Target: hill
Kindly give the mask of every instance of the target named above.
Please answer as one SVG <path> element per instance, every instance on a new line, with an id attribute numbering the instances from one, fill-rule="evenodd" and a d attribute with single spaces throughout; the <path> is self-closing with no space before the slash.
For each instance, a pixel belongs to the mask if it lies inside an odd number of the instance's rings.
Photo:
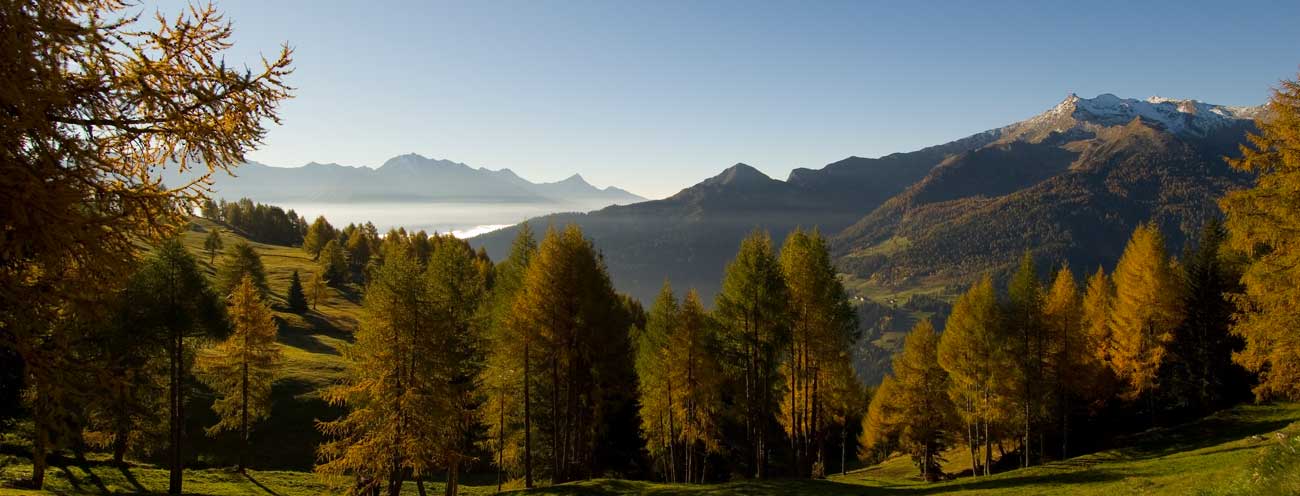
<path id="1" fill-rule="evenodd" d="M 413 153 L 393 157 L 377 168 L 310 163 L 300 167 L 274 167 L 254 162 L 246 163 L 236 168 L 234 175 L 214 174 L 213 195 L 231 200 L 247 197 L 263 203 L 322 202 L 338 203 L 359 202 L 437 202 L 554 203 L 581 210 L 639 202 L 645 199 L 617 187 L 596 188 L 576 174 L 564 180 L 551 183 L 534 183 L 521 178 L 509 169 L 474 168 L 462 163 L 428 158 Z M 169 167 L 163 170 L 165 183 L 172 184 L 185 180 L 186 176 Z"/>
<path id="2" fill-rule="evenodd" d="M 1000 473 L 976 479 L 965 478 L 926 484 L 915 477 L 916 470 L 905 456 L 895 457 L 881 464 L 820 480 L 777 480 L 698 485 L 667 484 L 611 479 L 599 479 L 536 489 L 522 494 L 556 495 L 687 494 L 905 495 L 910 494 L 1034 495 L 1043 494 L 1086 495 L 1144 494 L 1159 495 L 1254 495 L 1291 493 L 1300 488 L 1292 475 L 1300 462 L 1294 450 L 1300 435 L 1300 404 L 1238 407 L 1181 426 L 1149 431 L 1119 441 L 1119 447 L 1064 461 Z M 81 494 L 158 492 L 166 487 L 166 470 L 143 464 L 118 470 L 95 458 L 84 467 L 66 461 L 49 475 L 49 492 L 32 492 L 0 487 L 0 494 Z M 303 495 L 324 493 L 329 488 L 312 473 L 296 471 L 251 471 L 247 477 L 222 469 L 188 470 L 186 486 L 193 494 L 214 495 L 253 494 Z M 31 470 L 25 460 L 10 454 L 0 454 L 0 480 L 16 480 Z M 479 476 L 461 486 L 464 495 L 495 493 L 494 478 Z M 959 456 L 951 456 L 946 471 L 960 471 L 962 462 Z M 403 492 L 415 494 L 414 484 L 408 483 Z M 430 490 L 441 490 L 436 482 Z"/>

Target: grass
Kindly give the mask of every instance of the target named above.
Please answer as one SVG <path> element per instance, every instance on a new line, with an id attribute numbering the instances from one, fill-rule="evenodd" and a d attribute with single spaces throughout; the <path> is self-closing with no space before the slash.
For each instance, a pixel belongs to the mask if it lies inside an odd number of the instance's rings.
<path id="1" fill-rule="evenodd" d="M 1216 495 L 1285 494 L 1296 489 L 1295 470 L 1300 464 L 1295 441 L 1300 434 L 1300 404 L 1240 406 L 1188 424 L 1143 432 L 1123 441 L 1127 446 L 1026 469 L 1015 470 L 980 478 L 964 478 L 936 483 L 921 482 L 910 460 L 898 456 L 878 465 L 822 480 L 739 481 L 721 484 L 691 485 L 600 479 L 540 488 L 525 493 L 532 495 L 666 495 L 691 494 L 718 495 L 922 495 L 960 493 L 964 495 L 1031 495 L 1046 494 L 1115 496 L 1123 494 Z M 49 472 L 49 492 L 41 493 L 0 487 L 0 494 L 97 494 L 159 492 L 166 488 L 166 470 L 141 464 L 124 470 L 104 463 L 101 455 L 84 467 L 60 464 Z M 250 471 L 247 477 L 224 469 L 187 470 L 186 492 L 210 495 L 245 494 L 299 495 L 330 493 L 331 487 L 309 472 L 279 471 Z M 15 481 L 26 477 L 31 468 L 26 459 L 11 455 L 0 455 L 0 480 Z M 490 475 L 477 475 L 462 485 L 464 495 L 493 493 L 496 489 Z M 945 470 L 956 472 L 964 466 L 960 456 L 952 456 Z M 415 485 L 410 483 L 403 490 L 415 495 Z M 441 490 L 441 484 L 430 483 L 429 491 Z"/>

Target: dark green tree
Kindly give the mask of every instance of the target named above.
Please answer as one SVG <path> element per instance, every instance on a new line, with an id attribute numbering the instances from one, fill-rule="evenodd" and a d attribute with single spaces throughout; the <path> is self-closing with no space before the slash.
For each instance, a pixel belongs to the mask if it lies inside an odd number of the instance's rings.
<path id="1" fill-rule="evenodd" d="M 254 285 L 259 291 L 260 295 L 264 298 L 269 294 L 269 288 L 265 268 L 260 256 L 248 242 L 241 240 L 227 251 L 217 272 L 216 288 L 220 295 L 228 295 L 237 287 L 245 276 L 252 278 Z"/>
<path id="2" fill-rule="evenodd" d="M 301 313 L 307 310 L 308 303 L 298 271 L 294 270 L 292 274 L 289 288 L 285 298 L 290 311 L 297 313 Z"/>
<path id="3" fill-rule="evenodd" d="M 346 283 L 349 269 L 347 259 L 347 255 L 345 251 L 338 241 L 331 239 L 324 246 L 320 252 L 319 261 L 322 275 L 329 284 L 337 286 Z"/>

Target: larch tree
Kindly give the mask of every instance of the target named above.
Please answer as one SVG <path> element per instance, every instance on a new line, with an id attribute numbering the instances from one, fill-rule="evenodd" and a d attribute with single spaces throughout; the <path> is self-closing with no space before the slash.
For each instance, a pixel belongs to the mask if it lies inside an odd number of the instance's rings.
<path id="1" fill-rule="evenodd" d="M 532 399 L 531 376 L 533 353 L 533 334 L 514 317 L 513 308 L 524 282 L 524 277 L 531 259 L 537 251 L 537 243 L 528 224 L 524 222 L 516 236 L 509 255 L 495 269 L 494 283 L 486 303 L 488 314 L 485 366 L 479 377 L 480 388 L 485 401 L 479 411 L 480 421 L 489 430 L 483 444 L 485 449 L 495 454 L 492 461 L 498 468 L 498 489 L 507 473 L 524 476 L 526 489 L 533 487 L 532 446 Z M 418 232 L 414 240 L 423 240 L 424 249 L 418 241 L 415 250 L 427 249 L 428 238 Z"/>
<path id="2" fill-rule="evenodd" d="M 311 307 L 314 311 L 322 301 L 328 299 L 328 287 L 324 277 L 319 273 L 314 273 L 311 278 L 308 296 L 311 302 Z"/>
<path id="3" fill-rule="evenodd" d="M 210 264 L 214 262 L 216 254 L 222 251 L 224 244 L 220 231 L 214 227 L 209 232 L 204 241 L 204 249 L 208 252 Z"/>
<path id="4" fill-rule="evenodd" d="M 934 481 L 942 476 L 943 453 L 954 441 L 954 407 L 948 395 L 949 375 L 939 364 L 938 353 L 939 338 L 929 320 L 922 320 L 907 334 L 903 349 L 894 359 L 892 365 L 895 376 L 895 385 L 888 401 L 893 402 L 897 420 L 892 426 L 896 429 L 900 447 L 909 452 L 925 480 Z"/>
<path id="5" fill-rule="evenodd" d="M 432 323 L 431 336 L 415 336 L 418 341 L 430 340 L 429 346 L 419 345 L 414 347 L 425 356 L 413 357 L 412 362 L 416 368 L 411 386 L 416 392 L 416 402 L 431 406 L 433 410 L 412 418 L 414 432 L 432 432 L 434 443 L 425 445 L 411 444 L 417 450 L 426 450 L 420 455 L 447 472 L 447 495 L 452 496 L 458 493 L 460 468 L 472 459 L 473 444 L 471 435 L 476 426 L 478 400 L 474 380 L 481 373 L 483 316 L 479 311 L 487 293 L 486 281 L 476 264 L 474 254 L 465 242 L 444 243 L 431 254 L 424 275 L 423 300 L 427 302 Z M 415 470 L 418 478 L 424 470 Z"/>
<path id="6" fill-rule="evenodd" d="M 647 451 L 653 459 L 659 461 L 659 469 L 667 481 L 679 482 L 685 477 L 678 477 L 684 470 L 678 458 L 685 453 L 678 435 L 683 423 L 681 416 L 683 387 L 681 383 L 674 384 L 673 356 L 677 351 L 670 348 L 670 338 L 679 324 L 680 309 L 669 283 L 665 282 L 649 311 L 645 328 L 636 330 L 634 335 L 635 369 L 637 374 L 641 424 Z"/>
<path id="7" fill-rule="evenodd" d="M 244 277 L 250 277 L 261 298 L 269 296 L 269 288 L 265 268 L 260 256 L 250 243 L 241 240 L 233 245 L 223 257 L 223 260 L 217 270 L 216 290 L 222 294 L 232 294 L 241 283 Z"/>
<path id="8" fill-rule="evenodd" d="M 1110 364 L 1117 377 L 1125 386 L 1121 396 L 1129 401 L 1157 389 L 1158 372 L 1165 358 L 1167 346 L 1182 318 L 1182 288 L 1166 251 L 1163 236 L 1155 224 L 1143 224 L 1136 228 L 1117 264 L 1112 278 L 1115 289 L 1115 297 L 1109 320 L 1109 330 L 1112 344 Z M 1154 416 L 1154 403 L 1150 406 Z"/>
<path id="9" fill-rule="evenodd" d="M 736 407 L 745 423 L 745 454 L 752 465 L 748 467 L 756 478 L 765 478 L 767 474 L 767 455 L 771 450 L 768 440 L 781 392 L 780 359 L 789 341 L 788 293 L 781 269 L 768 233 L 756 231 L 743 240 L 735 258 L 727 265 L 721 289 L 715 300 L 715 315 L 719 324 L 720 337 L 729 356 L 726 361 L 731 367 L 733 394 L 739 403 Z"/>
<path id="10" fill-rule="evenodd" d="M 711 317 L 704 308 L 696 291 L 692 289 L 686 295 L 680 307 L 677 324 L 669 337 L 668 348 L 674 351 L 671 372 L 676 376 L 672 381 L 682 385 L 680 407 L 681 427 L 677 434 L 685 450 L 683 468 L 685 481 L 703 483 L 707 476 L 708 455 L 721 452 L 723 442 L 719 418 L 723 415 L 722 394 L 723 379 L 715 326 Z"/>
<path id="11" fill-rule="evenodd" d="M 1005 324 L 1012 334 L 1012 359 L 1009 363 L 1013 365 L 1016 400 L 1020 404 L 1021 440 L 1021 466 L 1026 467 L 1034 462 L 1033 450 L 1035 429 L 1045 417 L 1049 404 L 1045 400 L 1047 394 L 1043 368 L 1047 352 L 1047 335 L 1043 323 L 1043 292 L 1042 287 L 1031 252 L 1025 251 L 1009 283 L 1007 304 L 1003 315 Z M 1039 429 L 1039 455 L 1041 458 L 1044 433 Z"/>
<path id="12" fill-rule="evenodd" d="M 0 49 L 6 68 L 0 76 L 0 101 L 6 102 L 0 120 L 0 216 L 5 242 L 0 245 L 0 347 L 15 350 L 33 381 L 66 350 L 53 349 L 53 344 L 76 341 L 53 336 L 51 322 L 63 302 L 108 297 L 110 288 L 131 274 L 140 247 L 177 235 L 205 192 L 212 173 L 229 171 L 244 161 L 243 154 L 263 141 L 266 123 L 277 123 L 277 106 L 289 96 L 290 51 L 286 46 L 255 69 L 225 62 L 233 31 L 213 6 L 194 7 L 178 17 L 155 16 L 156 23 L 145 23 L 122 1 L 22 0 L 6 3 Z M 181 184 L 162 185 L 160 169 L 177 168 L 194 178 Z M 170 492 L 180 491 L 179 479 L 171 481 Z M 33 473 L 38 488 L 42 473 Z"/>
<path id="13" fill-rule="evenodd" d="M 847 294 L 836 275 L 825 240 L 817 231 L 807 232 L 797 229 L 789 234 L 782 247 L 779 259 L 788 294 L 790 339 L 781 370 L 785 378 L 786 393 L 782 398 L 779 420 L 790 440 L 796 473 L 804 475 L 824 476 L 824 457 L 826 436 L 829 429 L 828 414 L 833 392 L 857 387 L 855 377 L 844 372 L 851 369 L 851 351 L 858 337 L 856 315 L 849 303 Z"/>
<path id="14" fill-rule="evenodd" d="M 1087 280 L 1081 304 L 1082 308 L 1082 326 L 1095 360 L 1106 366 L 1101 373 L 1109 369 L 1113 373 L 1112 359 L 1115 343 L 1111 332 L 1110 317 L 1115 304 L 1115 288 L 1111 279 L 1100 266 Z M 1111 396 L 1106 392 L 1099 392 L 1094 396 L 1099 397 Z M 1098 384 L 1099 389 L 1104 385 Z"/>
<path id="15" fill-rule="evenodd" d="M 1043 309 L 1043 322 L 1049 341 L 1047 352 L 1046 377 L 1054 389 L 1055 401 L 1058 410 L 1059 430 L 1061 440 L 1060 459 L 1069 458 L 1069 445 L 1070 419 L 1077 406 L 1087 406 L 1096 398 L 1094 394 L 1104 371 L 1105 365 L 1094 351 L 1100 344 L 1091 339 L 1085 324 L 1083 303 L 1073 272 L 1064 264 L 1056 273 L 1045 297 Z"/>
<path id="16" fill-rule="evenodd" d="M 319 252 L 318 261 L 320 268 L 320 273 L 328 284 L 336 286 L 341 286 L 347 282 L 349 271 L 346 252 L 342 247 L 337 240 L 330 239 Z M 401 250 L 405 255 L 406 249 Z"/>
<path id="17" fill-rule="evenodd" d="M 1300 325 L 1300 274 L 1300 198 L 1295 192 L 1300 188 L 1300 80 L 1285 80 L 1274 90 L 1263 115 L 1257 122 L 1259 132 L 1249 135 L 1249 145 L 1241 148 L 1242 157 L 1229 161 L 1234 168 L 1255 175 L 1254 184 L 1250 188 L 1229 192 L 1220 203 L 1225 215 L 1229 246 L 1247 255 L 1249 261 L 1241 279 L 1245 291 L 1234 300 L 1237 310 L 1232 332 L 1245 340 L 1245 348 L 1234 356 L 1234 360 L 1250 371 L 1259 374 L 1259 382 L 1253 391 L 1258 399 L 1300 399 L 1300 333 L 1295 332 Z"/>
<path id="18" fill-rule="evenodd" d="M 189 377 L 195 339 L 222 336 L 227 332 L 223 309 L 216 295 L 209 287 L 194 258 L 176 238 L 162 243 L 134 276 L 128 288 L 128 300 L 131 304 L 130 320 L 156 338 L 165 350 L 168 363 L 168 414 L 169 437 L 168 441 L 169 493 L 178 494 L 182 492 L 184 428 L 187 419 L 186 408 L 186 382 Z"/>
<path id="19" fill-rule="evenodd" d="M 318 259 L 322 250 L 328 242 L 337 239 L 338 233 L 334 227 L 322 216 L 318 216 L 307 229 L 303 239 L 302 249 L 312 256 L 314 260 Z"/>
<path id="20" fill-rule="evenodd" d="M 866 413 L 863 417 L 861 430 L 858 441 L 859 448 L 858 455 L 859 460 L 869 463 L 882 461 L 898 448 L 899 438 L 898 425 L 900 421 L 898 404 L 894 398 L 895 394 L 896 382 L 891 374 L 886 374 L 879 385 L 873 391 Z"/>
<path id="21" fill-rule="evenodd" d="M 343 486 L 351 478 L 346 493 L 358 495 L 382 491 L 391 496 L 395 496 L 410 473 L 418 477 L 433 469 L 433 454 L 443 442 L 438 422 L 446 420 L 445 391 L 432 391 L 440 364 L 434 363 L 441 352 L 428 299 L 425 295 L 421 268 L 410 256 L 400 255 L 386 261 L 368 287 L 363 300 L 363 316 L 353 345 L 345 350 L 348 372 L 343 383 L 325 390 L 324 396 L 331 404 L 346 407 L 348 413 L 336 420 L 317 423 L 329 440 L 318 448 L 319 463 L 315 469 L 337 486 Z"/>
<path id="22" fill-rule="evenodd" d="M 1001 312 L 991 277 L 987 275 L 956 300 L 938 345 L 938 363 L 948 372 L 950 379 L 948 394 L 960 419 L 965 423 L 966 431 L 964 435 L 971 460 L 972 474 L 990 475 L 992 467 L 992 445 L 997 427 L 1004 423 L 1010 408 L 1002 394 L 1011 379 L 1008 365 L 1012 358 L 1007 352 Z"/>
<path id="23" fill-rule="evenodd" d="M 214 436 L 227 431 L 235 431 L 241 436 L 237 470 L 243 473 L 247 466 L 252 424 L 270 416 L 272 387 L 284 359 L 277 341 L 277 325 L 270 309 L 263 300 L 251 275 L 245 275 L 241 282 L 229 296 L 228 313 L 232 331 L 229 337 L 206 353 L 199 355 L 200 378 L 215 391 L 219 398 L 212 405 L 219 418 L 218 423 L 207 429 L 208 435 Z"/>
<path id="24" fill-rule="evenodd" d="M 525 272 L 522 288 L 513 305 L 514 318 L 528 338 L 539 369 L 526 372 L 525 382 L 537 400 L 530 408 L 529 417 L 542 423 L 539 432 L 552 483 L 560 483 L 593 475 L 599 465 L 615 461 L 595 458 L 601 435 L 611 435 L 608 423 L 616 401 L 623 400 L 632 378 L 632 353 L 628 335 L 630 324 L 623 302 L 614 291 L 601 256 L 577 226 L 569 226 L 560 232 L 550 228 Z"/>

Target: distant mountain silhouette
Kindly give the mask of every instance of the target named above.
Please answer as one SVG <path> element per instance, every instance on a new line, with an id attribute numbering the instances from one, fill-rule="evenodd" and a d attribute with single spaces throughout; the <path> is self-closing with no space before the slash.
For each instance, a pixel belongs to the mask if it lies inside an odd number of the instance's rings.
<path id="1" fill-rule="evenodd" d="M 251 161 L 235 169 L 235 177 L 221 173 L 214 175 L 214 196 L 229 199 L 247 197 L 265 203 L 288 202 L 405 202 L 409 201 L 504 202 L 552 202 L 570 205 L 588 205 L 593 208 L 614 204 L 629 204 L 645 199 L 616 187 L 596 188 L 577 175 L 555 183 L 531 183 L 508 169 L 494 170 L 471 167 L 462 163 L 428 158 L 415 154 L 406 154 L 389 159 L 377 169 L 329 164 L 310 163 L 301 167 L 273 167 Z M 170 167 L 164 178 L 169 184 L 185 180 Z"/>

